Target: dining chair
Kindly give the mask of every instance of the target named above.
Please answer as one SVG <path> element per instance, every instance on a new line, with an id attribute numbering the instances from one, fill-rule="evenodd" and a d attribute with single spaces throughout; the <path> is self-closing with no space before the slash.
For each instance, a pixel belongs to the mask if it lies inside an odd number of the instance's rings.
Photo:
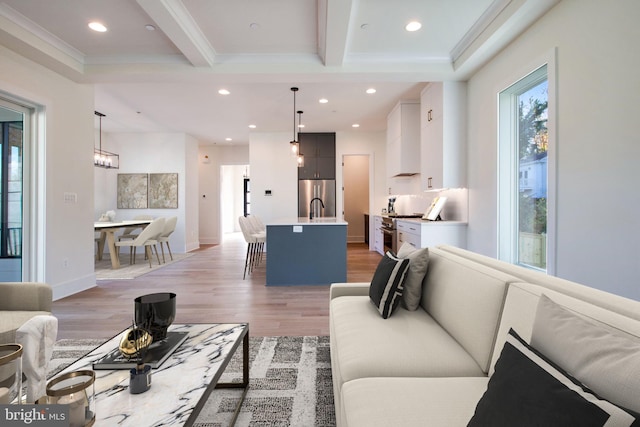
<path id="1" fill-rule="evenodd" d="M 145 247 L 145 255 L 149 261 L 150 269 L 152 266 L 152 257 L 154 247 L 158 262 L 160 266 L 160 260 L 157 248 L 158 238 L 164 229 L 165 218 L 161 217 L 154 220 L 138 234 L 136 238 L 117 242 L 115 243 L 117 247 L 130 247 L 130 264 L 135 264 L 135 257 L 136 253 L 135 249 L 138 247 Z"/>
<path id="2" fill-rule="evenodd" d="M 163 257 L 163 263 L 166 262 L 163 247 L 163 243 L 165 243 L 168 249 L 170 255 L 171 261 L 173 258 L 169 243 L 169 237 L 175 230 L 177 222 L 177 216 L 173 216 L 166 219 L 163 230 L 157 240 L 159 242 Z"/>
<path id="3" fill-rule="evenodd" d="M 133 232 L 144 227 L 140 225 L 135 225 L 137 226 L 125 227 L 122 235 L 118 236 L 118 240 L 127 239 L 135 239 L 139 233 L 135 233 Z M 138 215 L 133 217 L 134 220 L 153 220 L 153 216 L 149 215 Z"/>

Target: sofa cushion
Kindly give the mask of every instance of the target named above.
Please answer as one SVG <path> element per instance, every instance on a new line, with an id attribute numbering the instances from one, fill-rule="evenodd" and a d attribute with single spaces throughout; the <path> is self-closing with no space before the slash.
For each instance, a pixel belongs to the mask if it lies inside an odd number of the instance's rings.
<path id="1" fill-rule="evenodd" d="M 471 356 L 439 325 L 422 308 L 412 312 L 399 308 L 390 319 L 382 319 L 367 297 L 338 297 L 330 302 L 332 367 L 338 376 L 339 386 L 344 382 L 363 377 L 379 377 L 484 376 L 483 372 Z"/>
<path id="2" fill-rule="evenodd" d="M 374 274 L 369 291 L 369 296 L 373 304 L 377 309 L 382 317 L 386 319 L 390 316 L 398 305 L 402 297 L 403 289 L 403 284 L 409 264 L 409 259 L 400 259 L 390 252 L 387 252 L 380 261 Z"/>
<path id="3" fill-rule="evenodd" d="M 416 310 L 419 306 L 422 293 L 423 282 L 428 268 L 429 256 L 428 248 L 417 249 L 410 244 L 405 242 L 400 248 L 397 255 L 399 258 L 403 258 L 409 259 L 409 268 L 405 279 L 402 303 L 405 308 L 411 311 Z"/>
<path id="4" fill-rule="evenodd" d="M 509 287 L 502 315 L 494 352 L 494 364 L 501 351 L 510 328 L 515 329 L 521 337 L 527 340 L 531 339 L 534 322 L 540 296 L 544 294 L 558 304 L 581 316 L 598 323 L 609 329 L 624 331 L 634 336 L 640 337 L 640 321 L 603 307 L 549 289 L 542 286 L 528 283 L 511 283 Z M 636 300 L 635 305 L 638 311 L 640 304 Z"/>
<path id="5" fill-rule="evenodd" d="M 474 415 L 468 425 L 470 427 L 482 427 L 495 425 L 527 427 L 542 426 L 559 426 L 578 425 L 587 427 L 608 425 L 623 426 L 640 426 L 640 421 L 634 420 L 638 415 L 618 407 L 597 397 L 588 389 L 548 360 L 540 353 L 531 347 L 511 329 L 488 386 L 487 390 L 477 405 Z"/>
<path id="6" fill-rule="evenodd" d="M 13 311 L 9 310 L 5 311 L 3 309 L 0 313 L 0 344 L 12 343 L 16 343 L 16 330 L 30 319 L 38 315 L 49 315 L 52 313 L 41 311 Z"/>
<path id="7" fill-rule="evenodd" d="M 489 366 L 508 283 L 518 280 L 511 276 L 452 254 L 441 251 L 435 248 L 429 248 L 429 266 L 425 279 L 421 305 L 476 361 L 487 372 Z"/>
<path id="8" fill-rule="evenodd" d="M 584 319 L 555 303 L 543 294 L 539 300 L 530 344 L 547 356 L 562 368 L 602 397 L 640 413 L 640 338 L 607 328 L 600 324 Z"/>
<path id="9" fill-rule="evenodd" d="M 469 378 L 368 378 L 351 381 L 344 384 L 342 393 L 344 411 L 343 420 L 339 425 L 351 427 L 387 427 L 392 426 L 415 427 L 464 427 L 472 415 L 476 405 L 486 388 L 488 377 L 471 377 Z"/>

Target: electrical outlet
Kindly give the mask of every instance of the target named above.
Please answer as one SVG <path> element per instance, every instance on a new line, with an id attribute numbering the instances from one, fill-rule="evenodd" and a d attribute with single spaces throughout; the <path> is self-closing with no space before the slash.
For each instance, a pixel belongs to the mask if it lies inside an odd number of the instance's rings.
<path id="1" fill-rule="evenodd" d="M 63 259 L 63 267 L 66 268 L 69 266 L 69 262 L 68 258 L 64 258 L 66 259 Z"/>

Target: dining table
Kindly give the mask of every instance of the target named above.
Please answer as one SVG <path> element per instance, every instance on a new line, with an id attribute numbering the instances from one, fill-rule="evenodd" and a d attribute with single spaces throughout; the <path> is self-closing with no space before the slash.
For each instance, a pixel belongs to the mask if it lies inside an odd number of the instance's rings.
<path id="1" fill-rule="evenodd" d="M 115 234 L 117 230 L 121 228 L 134 227 L 144 228 L 153 221 L 151 220 L 125 220 L 118 222 L 94 222 L 94 232 L 100 232 L 100 236 L 98 240 L 98 246 L 97 259 L 102 260 L 104 249 L 106 243 L 108 247 L 112 266 L 112 269 L 116 269 L 120 268 L 120 264 L 118 250 L 115 244 L 116 242 Z"/>

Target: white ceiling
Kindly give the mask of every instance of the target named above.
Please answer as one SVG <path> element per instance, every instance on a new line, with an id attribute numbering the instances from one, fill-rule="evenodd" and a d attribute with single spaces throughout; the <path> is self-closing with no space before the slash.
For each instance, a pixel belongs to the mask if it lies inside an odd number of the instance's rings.
<path id="1" fill-rule="evenodd" d="M 230 144 L 224 138 L 233 138 L 232 144 L 248 144 L 251 123 L 257 125 L 256 131 L 293 131 L 294 122 L 292 86 L 299 87 L 296 109 L 303 110 L 302 120 L 308 132 L 353 130 L 352 123 L 360 124 L 358 131 L 385 130 L 387 114 L 399 99 L 417 99 L 426 82 L 437 80 L 466 80 L 469 75 L 559 0 L 62 0 L 0 0 L 0 43 L 76 81 L 95 84 L 95 109 L 107 115 L 101 123 L 105 132 L 184 132 L 197 138 L 203 144 Z M 107 33 L 94 33 L 86 25 L 96 19 L 109 27 Z M 410 20 L 422 21 L 422 29 L 411 34 L 403 29 Z M 223 87 L 232 93 L 224 97 L 216 92 Z M 371 86 L 378 91 L 372 95 L 364 93 Z M 330 101 L 324 105 L 317 102 L 322 96 Z M 154 25 L 155 31 L 146 30 L 145 25 Z"/>

